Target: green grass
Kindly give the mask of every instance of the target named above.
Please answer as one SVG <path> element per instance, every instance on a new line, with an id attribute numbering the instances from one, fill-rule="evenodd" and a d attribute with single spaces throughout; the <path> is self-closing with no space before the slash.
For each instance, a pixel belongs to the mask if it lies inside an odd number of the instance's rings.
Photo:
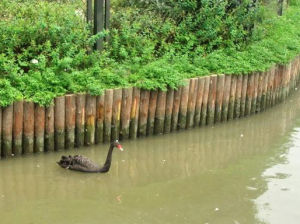
<path id="1" fill-rule="evenodd" d="M 133 7 L 114 5 L 112 19 L 111 41 L 100 55 L 98 52 L 89 53 L 96 37 L 108 35 L 104 33 L 90 37 L 90 27 L 86 25 L 84 20 L 80 15 L 79 4 L 49 2 L 34 0 L 17 1 L 3 0 L 0 3 L 0 106 L 6 106 L 19 99 L 31 100 L 42 105 L 50 105 L 54 97 L 70 93 L 86 92 L 95 95 L 102 94 L 104 89 L 131 86 L 136 86 L 146 89 L 160 89 L 175 88 L 183 83 L 185 78 L 215 74 L 246 74 L 253 71 L 265 71 L 275 64 L 284 64 L 288 62 L 300 53 L 300 7 L 297 1 L 288 9 L 282 17 L 277 17 L 265 8 L 258 13 L 268 15 L 260 17 L 262 23 L 256 23 L 254 32 L 248 40 L 242 41 L 240 35 L 235 34 L 236 24 L 231 24 L 233 36 L 226 40 L 220 23 L 220 33 L 211 38 L 215 41 L 207 42 L 201 33 L 194 36 L 193 29 L 186 33 L 182 33 L 184 27 L 174 26 L 176 20 L 171 17 L 166 19 L 151 13 L 142 13 Z M 125 7 L 123 12 L 117 12 L 116 7 Z M 197 38 L 202 38 L 203 44 L 197 45 Z M 209 28 L 205 34 L 214 35 Z M 186 27 L 189 21 L 185 21 L 184 26 Z"/>

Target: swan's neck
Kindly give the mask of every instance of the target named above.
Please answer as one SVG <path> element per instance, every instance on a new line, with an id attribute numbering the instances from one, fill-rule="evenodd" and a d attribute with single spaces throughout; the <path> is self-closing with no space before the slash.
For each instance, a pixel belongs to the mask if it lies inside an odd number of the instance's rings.
<path id="1" fill-rule="evenodd" d="M 103 167 L 98 171 L 101 172 L 108 172 L 110 168 L 111 165 L 112 155 L 113 150 L 114 146 L 112 143 L 111 145 L 108 152 L 106 160 Z"/>

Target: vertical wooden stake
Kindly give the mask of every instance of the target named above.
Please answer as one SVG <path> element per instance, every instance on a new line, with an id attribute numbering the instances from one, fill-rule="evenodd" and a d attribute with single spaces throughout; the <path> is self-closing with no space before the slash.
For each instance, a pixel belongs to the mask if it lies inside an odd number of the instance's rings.
<path id="1" fill-rule="evenodd" d="M 190 80 L 189 95 L 188 99 L 187 114 L 187 128 L 190 128 L 194 126 L 194 122 L 195 110 L 196 101 L 198 85 L 198 78 L 193 78 L 191 79 Z"/>
<path id="2" fill-rule="evenodd" d="M 230 94 L 229 98 L 228 113 L 228 120 L 232 120 L 234 117 L 234 112 L 235 98 L 236 90 L 237 76 L 235 75 L 231 75 L 231 81 Z"/>
<path id="3" fill-rule="evenodd" d="M 245 116 L 245 112 L 246 100 L 247 93 L 248 81 L 248 75 L 243 75 L 242 91 L 241 98 L 241 102 L 240 117 L 241 117 Z"/>
<path id="4" fill-rule="evenodd" d="M 178 129 L 178 125 L 179 111 L 181 97 L 182 87 L 179 87 L 178 89 L 174 91 L 174 95 L 173 106 L 172 112 L 171 127 L 171 131 L 174 131 Z"/>
<path id="5" fill-rule="evenodd" d="M 225 75 L 223 74 L 219 75 L 218 74 L 217 87 L 216 98 L 215 115 L 215 123 L 219 122 L 221 121 L 222 111 L 222 105 L 224 90 L 225 79 Z"/>
<path id="6" fill-rule="evenodd" d="M 202 104 L 201 113 L 201 117 L 200 124 L 201 126 L 206 125 L 207 115 L 207 107 L 209 91 L 210 79 L 209 75 L 208 77 L 207 75 L 205 78 L 204 90 L 203 93 Z"/>
<path id="7" fill-rule="evenodd" d="M 164 133 L 170 133 L 171 131 L 171 125 L 172 113 L 174 98 L 174 90 L 172 89 L 168 89 L 166 99 L 166 109 L 165 116 L 164 129 Z"/>
<path id="8" fill-rule="evenodd" d="M 0 106 L 0 158 L 3 156 L 1 155 L 2 153 L 2 109 Z"/>
<path id="9" fill-rule="evenodd" d="M 180 104 L 179 111 L 178 125 L 179 129 L 184 129 L 186 128 L 187 110 L 188 103 L 189 91 L 189 81 L 188 84 L 182 87 L 181 100 Z"/>
<path id="10" fill-rule="evenodd" d="M 254 75 L 254 84 L 252 94 L 251 110 L 251 114 L 255 114 L 256 110 L 256 105 L 258 90 L 258 83 L 259 73 L 256 72 L 252 75 Z"/>
<path id="11" fill-rule="evenodd" d="M 65 96 L 65 110 L 66 116 L 65 120 L 66 130 L 66 134 L 65 145 L 66 149 L 73 148 L 74 148 L 75 144 L 75 132 L 76 114 L 76 95 L 72 94 L 70 94 Z"/>
<path id="12" fill-rule="evenodd" d="M 8 105 L 10 106 L 3 107 L 2 116 L 2 151 L 1 156 L 3 157 L 7 157 L 12 155 L 12 133 L 13 115 L 13 105 Z"/>
<path id="13" fill-rule="evenodd" d="M 256 107 L 256 111 L 254 112 L 258 112 L 257 113 L 261 111 L 261 107 L 262 93 L 264 82 L 264 73 L 260 72 L 258 74 L 258 83 L 257 94 Z"/>
<path id="14" fill-rule="evenodd" d="M 238 75 L 237 77 L 236 92 L 235 102 L 234 109 L 234 118 L 238 118 L 240 117 L 241 109 L 241 103 L 242 89 L 243 81 L 243 77 L 242 75 Z"/>
<path id="15" fill-rule="evenodd" d="M 204 89 L 205 81 L 205 77 L 201 77 L 199 78 L 198 79 L 198 86 L 196 96 L 197 94 L 196 99 L 195 111 L 194 122 L 195 126 L 199 126 L 200 125 L 201 117 L 202 104 L 203 100 Z"/>
<path id="16" fill-rule="evenodd" d="M 61 150 L 65 148 L 65 97 L 63 96 L 59 97 L 56 97 L 54 101 L 55 101 L 54 110 L 54 124 L 55 130 L 54 134 L 55 146 L 55 150 Z"/>
<path id="17" fill-rule="evenodd" d="M 157 103 L 155 115 L 154 133 L 155 134 L 163 134 L 164 126 L 165 113 L 166 103 L 166 92 L 161 90 L 159 90 L 157 99 Z"/>
<path id="18" fill-rule="evenodd" d="M 14 102 L 13 111 L 14 109 L 13 116 L 13 150 L 12 150 L 14 155 L 18 155 L 22 154 L 22 145 L 23 127 L 23 101 L 16 101 L 18 102 Z M 1 115 L 0 117 L 1 119 Z M 0 136 L 1 138 L 1 134 Z"/>
<path id="19" fill-rule="evenodd" d="M 153 135 L 154 131 L 154 126 L 155 114 L 157 101 L 158 91 L 156 90 L 150 92 L 149 109 L 148 113 L 147 128 L 147 135 Z"/>
<path id="20" fill-rule="evenodd" d="M 230 95 L 231 83 L 231 75 L 226 75 L 225 78 L 224 91 L 222 103 L 222 115 L 221 120 L 224 121 L 222 122 L 227 121 L 228 115 L 228 111 Z"/>
<path id="21" fill-rule="evenodd" d="M 100 96 L 97 96 L 96 99 L 96 123 L 95 138 L 95 142 L 96 144 L 103 143 L 104 123 L 104 94 Z"/>
<path id="22" fill-rule="evenodd" d="M 112 122 L 111 139 L 113 140 L 117 140 L 119 139 L 120 129 L 121 108 L 122 98 L 122 89 L 114 89 L 113 98 L 112 118 Z"/>
<path id="23" fill-rule="evenodd" d="M 23 126 L 23 153 L 31 153 L 33 152 L 34 144 L 34 103 L 32 102 L 24 102 L 23 109 L 24 109 Z"/>
<path id="24" fill-rule="evenodd" d="M 89 146 L 90 145 L 95 144 L 95 130 L 96 112 L 96 96 L 93 96 L 89 94 L 86 95 L 85 115 L 85 145 Z"/>
<path id="25" fill-rule="evenodd" d="M 85 113 L 86 95 L 84 94 L 77 94 L 76 97 L 76 106 L 75 125 L 75 139 L 76 147 L 80 147 L 84 145 L 84 141 L 85 125 Z"/>
<path id="26" fill-rule="evenodd" d="M 54 107 L 52 104 L 45 109 L 45 143 L 44 141 L 45 147 L 45 151 L 54 151 Z"/>
<path id="27" fill-rule="evenodd" d="M 35 106 L 34 117 L 34 152 L 43 152 L 44 150 L 44 145 L 45 121 L 45 108 L 42 106 L 36 104 Z"/>
<path id="28" fill-rule="evenodd" d="M 113 95 L 113 91 L 112 89 L 109 89 L 105 90 L 105 96 L 104 105 L 105 110 L 104 117 L 104 142 L 110 142 L 111 140 L 111 127 L 112 113 Z"/>
<path id="29" fill-rule="evenodd" d="M 130 117 L 132 101 L 132 95 L 133 89 L 131 88 L 125 88 L 127 89 L 123 89 L 122 97 L 121 116 L 121 128 L 120 137 L 123 141 L 123 139 L 128 139 L 129 137 Z M 141 104 L 142 110 L 140 110 L 140 114 L 139 119 L 140 119 L 141 125 L 139 128 L 139 134 L 143 133 L 145 137 L 146 133 L 147 117 L 148 112 L 148 108 L 149 98 L 145 100 L 147 93 L 145 93 L 150 91 L 141 91 Z"/>
<path id="30" fill-rule="evenodd" d="M 132 98 L 131 113 L 130 130 L 130 138 L 134 139 L 137 137 L 138 119 L 139 112 L 140 96 L 140 89 L 136 87 L 133 88 Z"/>
<path id="31" fill-rule="evenodd" d="M 251 113 L 251 106 L 254 89 L 254 75 L 253 73 L 248 75 L 248 80 L 247 93 L 246 97 L 245 112 L 245 116 L 250 115 Z"/>
<path id="32" fill-rule="evenodd" d="M 265 72 L 262 74 L 263 78 L 262 94 L 261 99 L 261 111 L 264 111 L 266 109 L 267 103 L 267 94 L 268 86 L 269 72 Z"/>
<path id="33" fill-rule="evenodd" d="M 210 78 L 209 91 L 208 100 L 208 104 L 207 109 L 208 107 L 207 114 L 207 123 L 208 125 L 212 125 L 214 123 L 215 117 L 215 105 L 217 89 L 217 75 L 211 75 Z"/>

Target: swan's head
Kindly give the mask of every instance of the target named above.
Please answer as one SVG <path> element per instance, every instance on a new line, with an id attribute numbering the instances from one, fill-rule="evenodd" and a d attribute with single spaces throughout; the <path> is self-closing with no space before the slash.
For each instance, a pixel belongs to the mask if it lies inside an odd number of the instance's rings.
<path id="1" fill-rule="evenodd" d="M 123 151 L 124 150 L 122 146 L 119 142 L 120 141 L 116 140 L 111 144 L 115 145 L 113 146 L 117 148 L 121 151 Z"/>

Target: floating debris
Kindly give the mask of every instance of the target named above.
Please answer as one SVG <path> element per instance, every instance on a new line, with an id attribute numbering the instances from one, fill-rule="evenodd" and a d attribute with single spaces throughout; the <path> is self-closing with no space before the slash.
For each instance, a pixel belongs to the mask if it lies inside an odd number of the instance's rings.
<path id="1" fill-rule="evenodd" d="M 215 211 L 219 211 L 220 209 L 219 208 L 215 208 Z"/>
<path id="2" fill-rule="evenodd" d="M 242 134 L 239 136 L 242 138 L 245 136 Z"/>

